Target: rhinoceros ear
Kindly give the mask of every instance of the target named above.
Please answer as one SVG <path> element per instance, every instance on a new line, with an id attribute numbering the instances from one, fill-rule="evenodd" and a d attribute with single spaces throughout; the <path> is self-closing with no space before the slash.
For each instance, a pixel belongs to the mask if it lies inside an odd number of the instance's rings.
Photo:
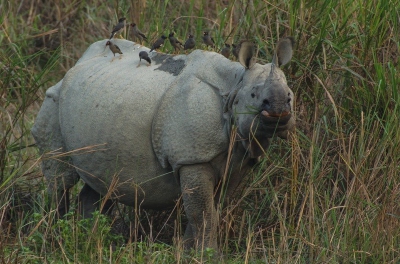
<path id="1" fill-rule="evenodd" d="M 278 43 L 277 46 L 272 63 L 278 66 L 278 67 L 282 66 L 286 64 L 291 60 L 293 53 L 293 47 L 295 43 L 294 38 L 289 36 L 289 37 L 282 38 Z"/>
<path id="2" fill-rule="evenodd" d="M 239 45 L 235 48 L 238 50 L 238 60 L 246 69 L 250 69 L 256 62 L 256 49 L 255 44 L 249 41 L 245 40 L 238 44 Z"/>

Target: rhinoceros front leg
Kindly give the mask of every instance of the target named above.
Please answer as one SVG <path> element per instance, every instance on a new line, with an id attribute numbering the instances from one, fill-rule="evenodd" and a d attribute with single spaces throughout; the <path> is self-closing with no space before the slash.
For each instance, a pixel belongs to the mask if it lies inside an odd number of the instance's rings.
<path id="1" fill-rule="evenodd" d="M 101 210 L 101 213 L 104 214 L 111 213 L 113 206 L 113 202 L 110 200 L 105 201 L 103 207 L 101 207 L 102 203 L 102 196 L 88 185 L 89 184 L 85 184 L 81 190 L 79 196 L 79 207 L 81 215 L 85 218 L 89 218 L 92 217 L 92 213 L 96 211 L 97 210 Z"/>
<path id="2" fill-rule="evenodd" d="M 216 175 L 214 169 L 208 164 L 198 164 L 194 165 L 186 165 L 181 168 L 179 173 L 184 206 L 185 211 L 189 221 L 184 238 L 185 247 L 193 247 L 199 250 L 203 250 L 207 248 L 212 248 L 218 251 L 217 242 L 217 225 L 218 219 L 216 210 L 214 204 L 214 192 Z"/>
<path id="3" fill-rule="evenodd" d="M 69 194 L 69 190 L 77 183 L 79 179 L 79 175 L 76 173 L 75 169 L 69 166 L 65 162 L 60 162 L 56 159 L 46 159 L 42 161 L 42 171 L 47 181 L 47 186 L 49 201 L 48 205 L 49 209 L 54 208 L 54 204 L 57 209 L 57 217 L 62 217 L 68 212 L 70 203 Z"/>

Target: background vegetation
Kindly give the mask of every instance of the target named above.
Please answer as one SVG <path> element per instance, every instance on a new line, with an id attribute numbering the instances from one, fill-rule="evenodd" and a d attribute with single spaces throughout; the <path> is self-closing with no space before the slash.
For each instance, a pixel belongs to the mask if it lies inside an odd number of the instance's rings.
<path id="1" fill-rule="evenodd" d="M 160 35 L 174 30 L 178 39 L 185 40 L 189 33 L 194 33 L 199 44 L 203 29 L 211 30 L 218 47 L 245 37 L 250 38 L 258 44 L 260 64 L 270 61 L 274 45 L 280 37 L 291 35 L 296 39 L 294 59 L 284 70 L 296 97 L 297 130 L 288 142 L 276 139 L 268 154 L 250 176 L 239 199 L 226 203 L 221 215 L 220 244 L 226 263 L 400 263 L 400 98 L 399 51 L 400 23 L 399 0 L 340 0 L 311 1 L 219 0 L 212 1 L 198 0 L 132 1 L 126 0 L 55 0 L 51 2 L 43 0 L 15 1 L 0 0 L 0 247 L 0 263 L 41 263 L 45 262 L 86 263 L 94 262 L 131 263 L 195 263 L 206 261 L 213 251 L 201 256 L 180 250 L 180 217 L 174 220 L 181 210 L 179 206 L 172 212 L 153 214 L 120 207 L 111 219 L 97 214 L 90 220 L 81 220 L 73 210 L 62 220 L 54 221 L 54 211 L 47 211 L 45 184 L 39 166 L 40 159 L 31 136 L 30 131 L 45 95 L 45 90 L 60 80 L 92 42 L 106 38 L 119 17 L 125 16 L 130 21 L 135 21 L 152 41 Z M 110 232 L 121 228 L 127 232 Z"/>

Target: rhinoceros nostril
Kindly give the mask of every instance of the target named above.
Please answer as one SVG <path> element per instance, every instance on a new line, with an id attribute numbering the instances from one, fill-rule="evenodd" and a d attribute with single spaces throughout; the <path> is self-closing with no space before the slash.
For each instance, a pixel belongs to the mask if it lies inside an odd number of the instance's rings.
<path id="1" fill-rule="evenodd" d="M 287 103 L 290 103 L 291 102 L 291 98 L 288 98 L 287 101 Z"/>
<path id="2" fill-rule="evenodd" d="M 255 96 L 255 94 L 253 93 L 251 93 L 251 97 L 254 98 Z"/>
<path id="3" fill-rule="evenodd" d="M 268 106 L 270 104 L 268 100 L 266 99 L 264 99 L 263 102 L 263 104 Z"/>

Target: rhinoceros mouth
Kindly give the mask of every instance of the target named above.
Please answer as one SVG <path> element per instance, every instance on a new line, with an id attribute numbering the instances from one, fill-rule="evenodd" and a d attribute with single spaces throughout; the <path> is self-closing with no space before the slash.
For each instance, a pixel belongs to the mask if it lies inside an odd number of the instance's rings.
<path id="1" fill-rule="evenodd" d="M 265 110 L 262 110 L 261 112 L 261 116 L 262 115 L 268 118 L 269 117 L 284 117 L 290 114 L 291 113 L 287 111 L 279 114 L 275 113 L 270 113 Z"/>
<path id="2" fill-rule="evenodd" d="M 270 113 L 263 109 L 260 113 L 260 117 L 261 123 L 265 125 L 266 127 L 277 128 L 284 126 L 286 126 L 292 116 L 290 112 L 288 111 L 280 113 Z"/>

